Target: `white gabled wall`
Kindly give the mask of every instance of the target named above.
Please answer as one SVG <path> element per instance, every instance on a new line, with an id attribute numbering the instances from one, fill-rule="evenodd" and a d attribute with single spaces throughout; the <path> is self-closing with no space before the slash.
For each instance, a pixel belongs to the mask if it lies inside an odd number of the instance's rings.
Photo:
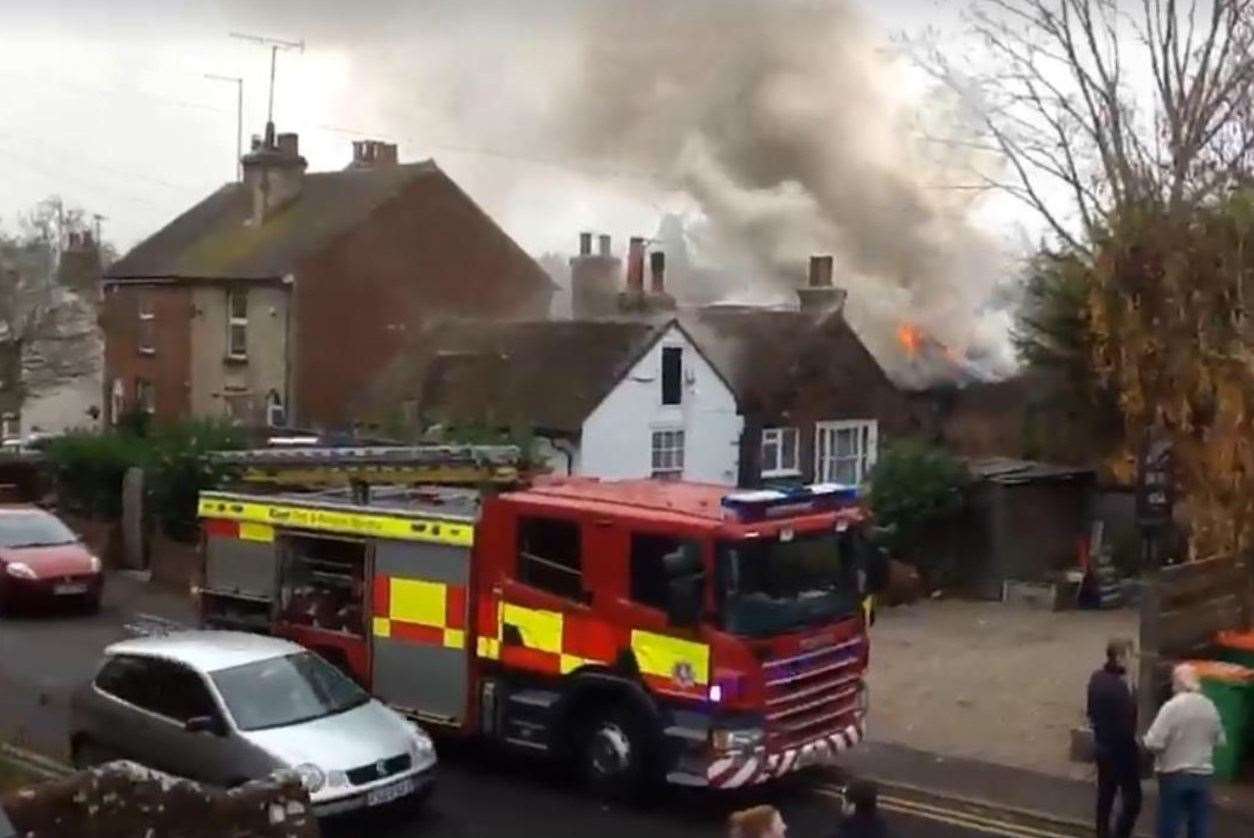
<path id="1" fill-rule="evenodd" d="M 652 472 L 652 433 L 656 430 L 681 430 L 685 432 L 684 480 L 735 485 L 738 477 L 739 441 L 743 425 L 733 393 L 675 324 L 658 340 L 585 420 L 582 428 L 578 474 L 607 478 L 648 478 Z M 662 348 L 682 347 L 682 396 L 680 405 L 662 405 Z"/>

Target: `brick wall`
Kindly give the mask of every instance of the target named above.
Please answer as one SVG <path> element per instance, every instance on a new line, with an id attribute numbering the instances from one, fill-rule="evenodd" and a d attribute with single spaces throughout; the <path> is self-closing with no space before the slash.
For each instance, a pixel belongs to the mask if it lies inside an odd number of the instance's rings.
<path id="1" fill-rule="evenodd" d="M 121 379 L 125 395 L 125 410 L 136 406 L 136 382 L 140 379 L 152 382 L 155 392 L 155 418 L 160 421 L 171 421 L 189 416 L 190 338 L 191 296 L 189 287 L 177 285 L 146 285 L 116 284 L 107 287 L 101 314 L 101 323 L 105 336 L 104 404 L 106 421 L 113 421 L 111 395 L 115 380 Z M 152 352 L 141 352 L 140 342 L 141 322 L 139 315 L 141 299 L 153 314 L 152 327 Z"/>

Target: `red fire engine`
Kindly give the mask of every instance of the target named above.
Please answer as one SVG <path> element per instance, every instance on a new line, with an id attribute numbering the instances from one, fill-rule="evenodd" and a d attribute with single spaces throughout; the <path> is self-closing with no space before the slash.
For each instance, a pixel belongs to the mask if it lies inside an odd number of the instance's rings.
<path id="1" fill-rule="evenodd" d="M 757 783 L 830 760 L 864 738 L 868 644 L 862 600 L 881 571 L 865 535 L 867 516 L 849 487 L 830 485 L 783 491 L 730 491 L 724 487 L 661 481 L 606 482 L 573 477 L 491 492 L 451 486 L 326 488 L 310 492 L 204 492 L 200 499 L 205 558 L 199 592 L 205 625 L 253 628 L 291 638 L 337 662 L 377 696 L 418 720 L 460 733 L 479 735 L 529 751 L 573 757 L 593 785 L 622 788 L 654 775 L 682 785 L 728 788 Z M 459 481 L 511 476 L 498 460 L 480 472 L 461 466 Z M 358 451 L 359 471 L 396 476 Z M 425 468 L 442 468 L 428 455 Z"/>

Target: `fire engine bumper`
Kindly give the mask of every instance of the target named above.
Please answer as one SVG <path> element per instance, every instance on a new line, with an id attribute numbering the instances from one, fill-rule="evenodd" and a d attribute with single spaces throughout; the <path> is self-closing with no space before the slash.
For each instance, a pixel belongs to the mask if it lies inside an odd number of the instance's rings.
<path id="1" fill-rule="evenodd" d="M 688 786 L 724 789 L 732 789 L 763 783 L 803 769 L 834 764 L 839 754 L 853 747 L 865 738 L 865 715 L 847 726 L 811 740 L 779 750 L 769 750 L 764 746 L 749 749 L 720 752 L 713 751 L 699 757 L 689 753 L 667 776 L 668 782 Z"/>

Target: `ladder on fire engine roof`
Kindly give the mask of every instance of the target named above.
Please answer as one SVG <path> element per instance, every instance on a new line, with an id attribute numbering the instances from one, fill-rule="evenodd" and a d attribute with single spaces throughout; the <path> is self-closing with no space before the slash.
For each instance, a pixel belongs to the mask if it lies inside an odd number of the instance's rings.
<path id="1" fill-rule="evenodd" d="M 521 450 L 516 446 L 467 445 L 463 446 L 426 445 L 398 447 L 313 447 L 212 452 L 205 456 L 211 463 L 238 468 L 237 478 L 244 483 L 279 488 L 318 488 L 351 486 L 358 490 L 378 484 L 477 485 L 513 485 L 521 482 Z"/>

